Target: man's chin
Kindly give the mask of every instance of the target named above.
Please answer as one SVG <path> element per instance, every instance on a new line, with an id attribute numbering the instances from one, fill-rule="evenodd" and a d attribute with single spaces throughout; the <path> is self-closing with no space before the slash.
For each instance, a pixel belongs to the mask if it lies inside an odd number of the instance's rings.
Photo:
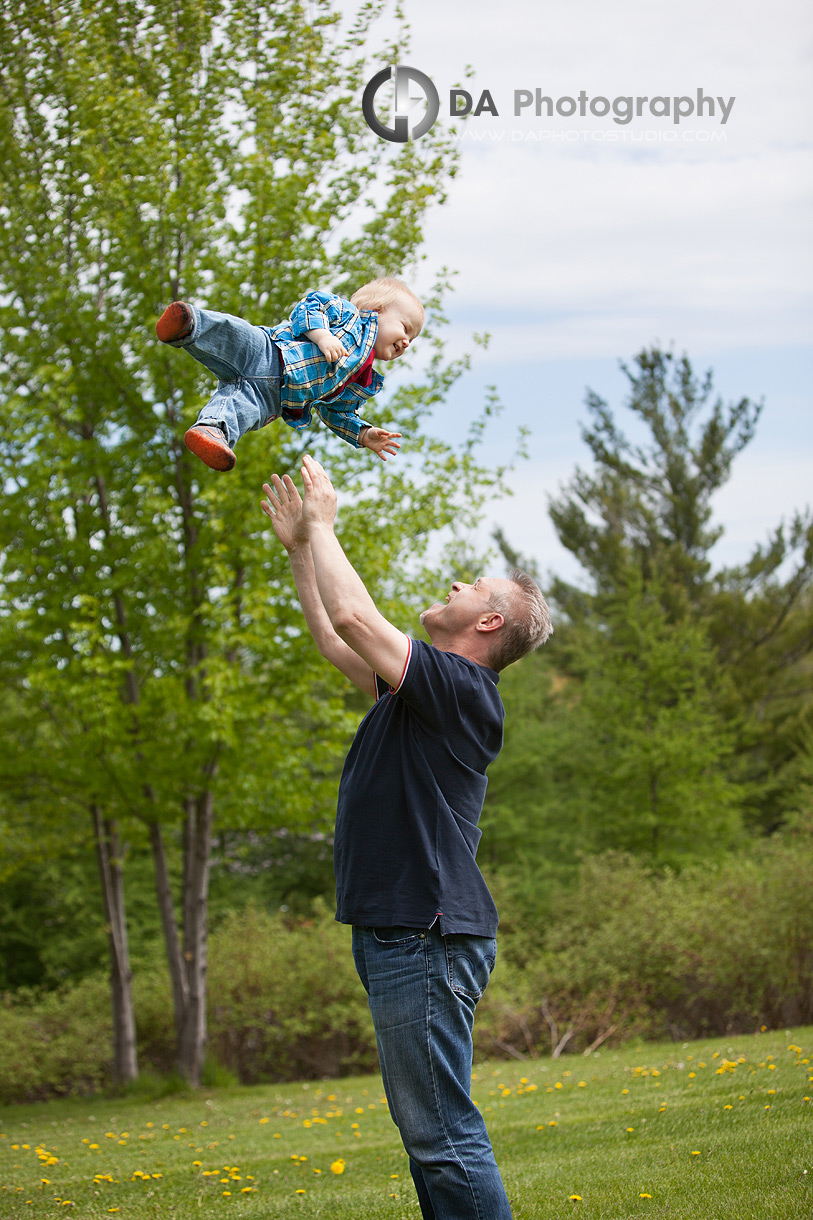
<path id="1" fill-rule="evenodd" d="M 442 608 L 442 603 L 436 602 L 429 607 L 427 609 L 420 613 L 419 618 L 420 623 L 425 626 L 425 621 L 428 615 L 430 615 L 434 610 Z"/>

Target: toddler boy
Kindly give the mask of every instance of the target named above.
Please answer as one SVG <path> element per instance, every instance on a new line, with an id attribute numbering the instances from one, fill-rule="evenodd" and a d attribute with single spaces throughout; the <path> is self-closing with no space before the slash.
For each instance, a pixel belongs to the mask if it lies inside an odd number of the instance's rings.
<path id="1" fill-rule="evenodd" d="M 295 431 L 307 427 L 314 411 L 330 429 L 354 446 L 372 449 L 383 461 L 398 451 L 400 434 L 377 428 L 360 419 L 357 413 L 363 402 L 381 391 L 384 379 L 373 369 L 373 360 L 391 361 L 402 355 L 422 329 L 425 310 L 413 292 L 398 279 L 381 278 L 361 286 L 349 300 L 325 292 L 311 291 L 295 308 L 290 319 L 274 327 L 255 326 L 235 316 L 204 310 L 178 300 L 166 308 L 155 328 L 159 341 L 183 348 L 218 377 L 217 389 L 184 439 L 186 446 L 213 470 L 231 470 L 235 464 L 234 445 L 242 435 L 280 418 Z"/>

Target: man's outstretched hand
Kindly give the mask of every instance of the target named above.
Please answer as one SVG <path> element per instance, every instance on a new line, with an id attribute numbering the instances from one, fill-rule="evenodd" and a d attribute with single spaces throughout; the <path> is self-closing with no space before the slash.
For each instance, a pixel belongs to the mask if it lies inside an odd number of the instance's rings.
<path id="1" fill-rule="evenodd" d="M 270 519 L 275 535 L 289 554 L 299 545 L 308 541 L 307 528 L 303 520 L 303 503 L 299 493 L 291 477 L 286 474 L 282 479 L 276 474 L 271 474 L 272 487 L 267 482 L 262 486 L 267 498 L 261 502 L 261 508 Z"/>
<path id="2" fill-rule="evenodd" d="M 337 507 L 337 495 L 327 474 L 321 464 L 309 455 L 303 457 L 302 473 L 304 486 L 303 521 L 307 529 L 316 524 L 334 524 Z"/>

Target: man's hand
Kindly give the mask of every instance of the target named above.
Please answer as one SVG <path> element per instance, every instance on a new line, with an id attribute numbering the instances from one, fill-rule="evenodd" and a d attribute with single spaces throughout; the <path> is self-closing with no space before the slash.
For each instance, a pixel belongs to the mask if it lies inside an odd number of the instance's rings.
<path id="1" fill-rule="evenodd" d="M 362 430 L 359 436 L 359 444 L 377 453 L 382 461 L 387 461 L 386 454 L 396 455 L 401 446 L 395 438 L 400 438 L 402 434 L 375 427 L 369 427 Z"/>
<path id="2" fill-rule="evenodd" d="M 273 530 L 276 536 L 288 553 L 292 554 L 298 546 L 308 541 L 307 528 L 303 520 L 303 503 L 298 491 L 290 476 L 286 474 L 282 480 L 277 474 L 271 474 L 272 487 L 263 483 L 267 499 L 261 502 L 261 508 L 271 520 Z"/>
<path id="3" fill-rule="evenodd" d="M 337 507 L 337 495 L 329 478 L 321 464 L 309 455 L 304 455 L 301 471 L 303 478 L 305 493 L 303 508 L 303 521 L 307 529 L 316 524 L 327 524 L 332 526 L 335 519 Z"/>
<path id="4" fill-rule="evenodd" d="M 322 353 L 330 363 L 334 363 L 343 357 L 349 354 L 346 348 L 338 338 L 328 329 L 314 329 L 306 332 L 306 337 L 317 345 Z"/>

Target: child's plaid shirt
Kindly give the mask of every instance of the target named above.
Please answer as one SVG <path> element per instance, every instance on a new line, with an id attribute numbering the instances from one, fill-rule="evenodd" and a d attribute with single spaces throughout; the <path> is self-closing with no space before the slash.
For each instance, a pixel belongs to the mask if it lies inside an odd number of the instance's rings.
<path id="1" fill-rule="evenodd" d="M 315 291 L 309 293 L 293 310 L 290 320 L 271 328 L 263 327 L 280 349 L 284 368 L 284 379 L 281 394 L 282 418 L 292 429 L 301 430 L 308 426 L 313 410 L 331 430 L 355 447 L 359 447 L 358 435 L 362 428 L 369 425 L 356 414 L 362 403 L 380 391 L 383 386 L 383 378 L 372 368 L 370 384 L 366 386 L 347 380 L 366 363 L 373 349 L 378 327 L 378 317 L 375 311 L 359 311 L 351 302 L 330 293 Z M 329 363 L 316 344 L 303 337 L 308 330 L 327 328 L 344 344 L 349 354 L 334 363 Z M 287 415 L 289 409 L 302 414 L 292 418 Z"/>

